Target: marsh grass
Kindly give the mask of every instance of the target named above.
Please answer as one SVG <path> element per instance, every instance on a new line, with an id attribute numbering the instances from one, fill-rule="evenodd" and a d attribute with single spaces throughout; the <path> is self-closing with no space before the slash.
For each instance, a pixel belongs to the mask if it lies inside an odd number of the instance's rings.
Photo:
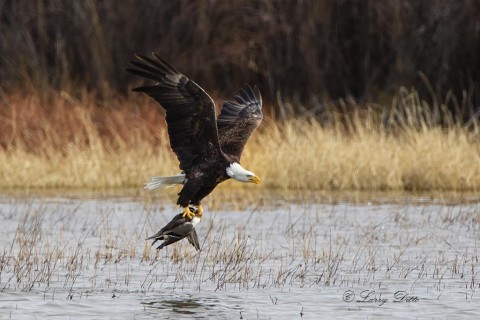
<path id="1" fill-rule="evenodd" d="M 423 295 L 452 290 L 461 290 L 472 296 L 479 287 L 477 235 L 475 227 L 480 221 L 478 206 L 393 206 L 377 207 L 341 205 L 288 205 L 277 211 L 263 207 L 261 211 L 222 212 L 223 219 L 211 214 L 198 227 L 202 249 L 198 254 L 185 240 L 160 251 L 154 250 L 144 239 L 165 223 L 173 212 L 153 206 L 123 202 L 68 201 L 50 202 L 18 199 L 4 205 L 10 212 L 0 216 L 5 229 L 0 257 L 0 291 L 4 294 L 14 291 L 41 291 L 48 295 L 55 294 L 68 299 L 77 299 L 101 289 L 110 292 L 149 292 L 161 290 L 200 290 L 220 291 L 277 288 L 343 288 L 361 287 L 388 290 L 406 286 Z M 388 283 L 394 283 L 395 288 L 389 288 Z"/>
<path id="2" fill-rule="evenodd" d="M 306 115 L 302 118 L 275 121 L 267 117 L 248 143 L 241 164 L 258 174 L 263 182 L 260 188 L 311 190 L 367 190 L 374 191 L 397 190 L 442 190 L 475 191 L 480 188 L 480 146 L 477 123 L 475 117 L 466 125 L 450 117 L 443 104 L 428 105 L 419 99 L 416 91 L 405 91 L 392 102 L 390 112 L 379 113 L 374 105 L 349 107 L 354 112 L 340 112 L 342 107 L 330 107 L 320 119 Z M 170 175 L 178 172 L 178 162 L 169 147 L 162 111 L 151 101 L 143 97 L 139 97 L 105 103 L 86 93 L 78 100 L 63 92 L 53 95 L 46 103 L 38 95 L 14 96 L 3 100 L 0 115 L 0 163 L 0 188 L 85 188 L 96 189 L 133 187 L 138 188 L 153 175 Z M 244 185 L 227 182 L 221 185 L 241 189 Z"/>

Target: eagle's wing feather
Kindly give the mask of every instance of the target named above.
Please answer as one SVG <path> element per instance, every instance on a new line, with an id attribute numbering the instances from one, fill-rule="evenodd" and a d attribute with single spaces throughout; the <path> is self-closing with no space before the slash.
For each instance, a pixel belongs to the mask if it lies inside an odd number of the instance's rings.
<path id="1" fill-rule="evenodd" d="M 245 145 L 252 133 L 261 122 L 263 118 L 262 107 L 262 99 L 258 88 L 252 89 L 249 85 L 245 88 L 241 89 L 239 94 L 234 97 L 234 101 L 225 101 L 217 120 L 217 124 L 219 135 L 220 146 L 223 152 L 239 161 Z"/>
<path id="2" fill-rule="evenodd" d="M 137 55 L 135 61 L 130 61 L 131 68 L 126 69 L 131 73 L 157 82 L 153 85 L 134 88 L 133 91 L 144 92 L 156 100 L 166 111 L 166 119 L 171 146 L 179 161 L 181 170 L 188 170 L 201 159 L 213 157 L 221 153 L 218 137 L 218 132 L 215 119 L 215 109 L 214 102 L 208 94 L 198 85 L 176 70 L 157 54 L 153 52 L 153 58 Z"/>

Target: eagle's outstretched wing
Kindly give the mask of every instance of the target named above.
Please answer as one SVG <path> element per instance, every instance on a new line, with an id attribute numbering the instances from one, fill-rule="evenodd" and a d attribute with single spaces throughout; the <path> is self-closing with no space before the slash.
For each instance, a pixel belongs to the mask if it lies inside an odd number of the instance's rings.
<path id="1" fill-rule="evenodd" d="M 220 145 L 223 152 L 239 161 L 245 145 L 252 133 L 261 122 L 263 118 L 262 107 L 262 99 L 258 88 L 253 89 L 248 86 L 240 90 L 240 94 L 235 96 L 233 101 L 225 101 L 220 114 L 217 119 L 217 123 Z"/>
<path id="2" fill-rule="evenodd" d="M 187 171 L 199 160 L 214 157 L 220 153 L 220 147 L 215 119 L 215 109 L 214 102 L 211 98 L 202 88 L 172 67 L 157 54 L 153 53 L 153 58 L 137 55 L 135 60 L 130 62 L 131 68 L 126 69 L 131 73 L 157 82 L 153 85 L 134 88 L 133 91 L 144 92 L 156 100 L 166 111 L 166 119 L 171 146 L 180 163 L 180 169 Z"/>

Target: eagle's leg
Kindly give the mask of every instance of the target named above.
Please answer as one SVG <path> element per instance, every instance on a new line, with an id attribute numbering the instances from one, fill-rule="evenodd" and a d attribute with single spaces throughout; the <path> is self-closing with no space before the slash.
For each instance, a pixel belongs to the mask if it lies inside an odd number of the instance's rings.
<path id="1" fill-rule="evenodd" d="M 176 204 L 180 206 L 184 209 L 182 217 L 184 218 L 187 217 L 191 220 L 195 217 L 195 215 L 198 211 L 198 209 L 195 209 L 197 202 L 192 201 L 192 195 L 196 195 L 196 194 L 201 187 L 201 180 L 200 182 L 190 178 L 179 193 L 179 197 Z"/>
<path id="2" fill-rule="evenodd" d="M 195 218 L 195 213 L 194 213 L 191 211 L 190 210 L 188 204 L 184 209 L 182 217 L 184 218 L 187 217 L 191 220 L 192 220 L 194 216 Z"/>

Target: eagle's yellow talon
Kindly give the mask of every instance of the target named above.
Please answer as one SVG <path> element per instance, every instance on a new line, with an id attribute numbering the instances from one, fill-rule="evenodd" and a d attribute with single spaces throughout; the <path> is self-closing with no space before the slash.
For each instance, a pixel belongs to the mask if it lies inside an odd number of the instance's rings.
<path id="1" fill-rule="evenodd" d="M 189 207 L 187 206 L 186 208 L 185 206 L 182 217 L 184 217 L 182 218 L 188 217 L 191 221 L 195 215 L 194 213 L 190 211 Z"/>

